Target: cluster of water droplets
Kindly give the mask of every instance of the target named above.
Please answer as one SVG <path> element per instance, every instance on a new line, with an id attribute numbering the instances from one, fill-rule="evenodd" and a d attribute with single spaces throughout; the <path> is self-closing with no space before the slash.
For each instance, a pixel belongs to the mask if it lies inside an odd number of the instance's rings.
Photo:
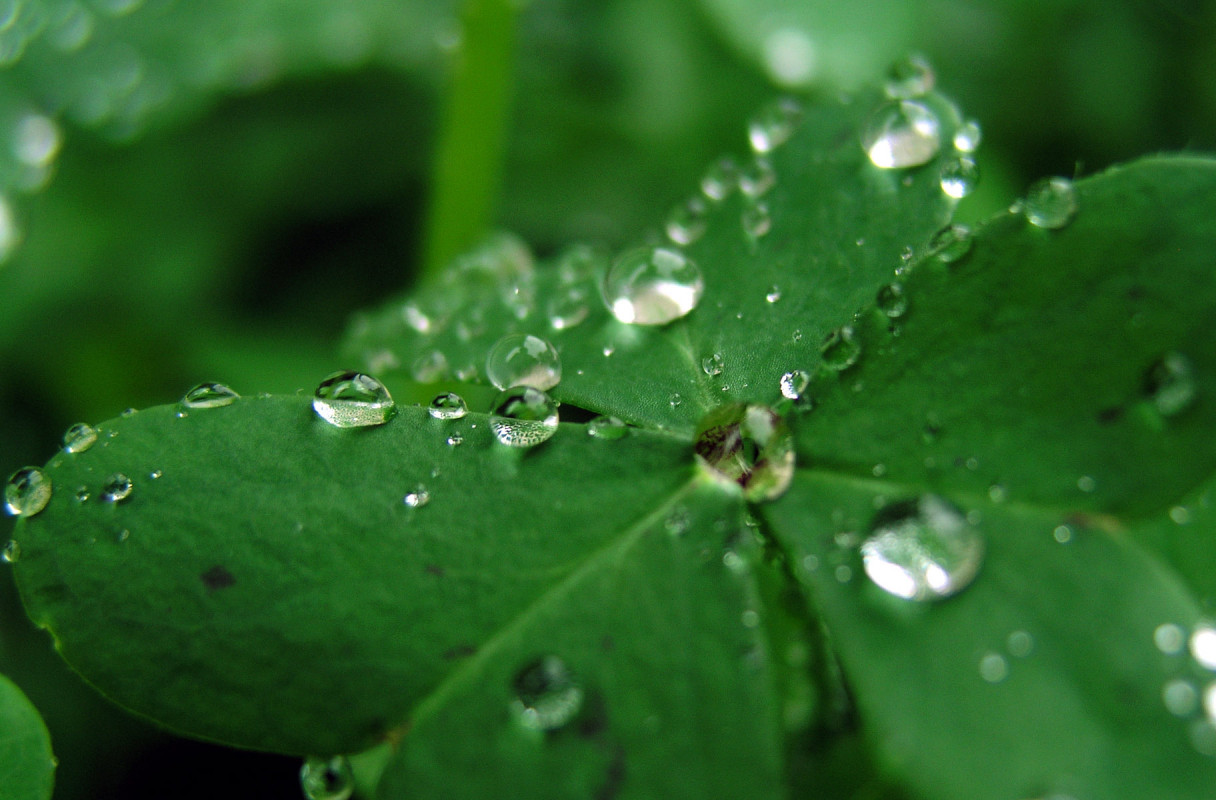
<path id="1" fill-rule="evenodd" d="M 1209 620 L 1201 620 L 1189 628 L 1175 622 L 1165 622 L 1155 627 L 1152 637 L 1155 646 L 1167 660 L 1167 665 L 1174 674 L 1161 686 L 1161 699 L 1166 711 L 1186 722 L 1192 746 L 1203 755 L 1216 758 L 1216 624 Z"/>

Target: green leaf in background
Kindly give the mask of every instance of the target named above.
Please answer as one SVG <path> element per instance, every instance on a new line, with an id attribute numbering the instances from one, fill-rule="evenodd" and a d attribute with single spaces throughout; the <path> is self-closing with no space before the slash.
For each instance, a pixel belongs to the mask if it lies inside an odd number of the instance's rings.
<path id="1" fill-rule="evenodd" d="M 48 733 L 37 711 L 17 686 L 0 674 L 0 793 L 8 800 L 47 800 L 51 797 L 55 765 Z"/>

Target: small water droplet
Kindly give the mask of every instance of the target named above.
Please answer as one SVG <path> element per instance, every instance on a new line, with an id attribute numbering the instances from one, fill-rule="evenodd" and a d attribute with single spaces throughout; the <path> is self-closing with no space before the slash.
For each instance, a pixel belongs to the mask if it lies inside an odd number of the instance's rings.
<path id="1" fill-rule="evenodd" d="M 1077 479 L 1077 488 L 1084 493 L 1092 493 L 1096 488 L 1096 482 L 1094 478 L 1087 475 L 1083 475 Z"/>
<path id="2" fill-rule="evenodd" d="M 762 107 L 748 123 L 748 136 L 752 149 L 759 154 L 768 153 L 786 142 L 793 134 L 802 118 L 803 111 L 799 101 L 789 97 L 782 97 Z"/>
<path id="3" fill-rule="evenodd" d="M 623 439 L 629 432 L 629 428 L 622 420 L 613 416 L 598 416 L 589 421 L 587 429 L 588 435 L 594 438 L 607 441 L 613 441 Z"/>
<path id="4" fill-rule="evenodd" d="M 677 245 L 689 245 L 700 239 L 704 234 L 708 227 L 706 203 L 703 198 L 696 196 L 688 199 L 673 208 L 669 214 L 665 224 L 665 230 L 669 239 Z"/>
<path id="5" fill-rule="evenodd" d="M 794 329 L 792 336 L 793 341 L 801 341 L 803 335 L 801 329 Z"/>
<path id="6" fill-rule="evenodd" d="M 861 344 L 856 341 L 852 327 L 844 326 L 829 333 L 820 349 L 825 366 L 836 371 L 842 371 L 853 365 L 859 360 L 861 353 Z"/>
<path id="7" fill-rule="evenodd" d="M 205 409 L 222 407 L 230 405 L 239 399 L 239 395 L 229 387 L 221 383 L 205 382 L 197 385 L 189 390 L 180 401 L 182 407 L 188 409 Z"/>
<path id="8" fill-rule="evenodd" d="M 431 496 L 427 487 L 420 483 L 404 495 L 403 501 L 405 505 L 415 509 L 426 505 L 430 502 Z"/>
<path id="9" fill-rule="evenodd" d="M 682 396 L 678 393 L 672 393 L 668 399 L 669 405 L 673 408 L 678 407 L 682 402 Z"/>
<path id="10" fill-rule="evenodd" d="M 545 731 L 558 729 L 572 721 L 581 709 L 584 698 L 584 691 L 580 683 L 561 658 L 549 654 L 526 666 L 518 672 L 511 684 L 516 695 L 510 706 L 521 724 L 528 728 Z"/>
<path id="11" fill-rule="evenodd" d="M 108 477 L 102 488 L 101 498 L 103 502 L 112 503 L 119 503 L 129 498 L 133 489 L 133 481 L 122 473 L 116 473 Z"/>
<path id="12" fill-rule="evenodd" d="M 339 755 L 331 758 L 311 757 L 305 760 L 300 772 L 301 787 L 306 800 L 348 800 L 353 793 L 355 786 L 353 770 L 346 756 Z"/>
<path id="13" fill-rule="evenodd" d="M 1021 630 L 1014 630 L 1006 637 L 1006 648 L 1011 656 L 1018 658 L 1026 658 L 1033 652 L 1034 646 L 1034 639 L 1027 631 Z"/>
<path id="14" fill-rule="evenodd" d="M 704 195 L 715 202 L 720 202 L 730 195 L 738 186 L 739 169 L 737 164 L 733 158 L 727 156 L 718 159 L 710 165 L 704 174 L 700 182 L 700 187 Z"/>
<path id="15" fill-rule="evenodd" d="M 1168 515 L 1173 522 L 1178 525 L 1184 525 L 1190 523 L 1190 512 L 1185 506 L 1174 506 L 1169 510 Z"/>
<path id="16" fill-rule="evenodd" d="M 940 174 L 940 184 L 944 193 L 953 198 L 960 199 L 970 195 L 975 189 L 979 179 L 979 169 L 975 161 L 971 157 L 962 156 L 946 161 L 942 166 Z"/>
<path id="17" fill-rule="evenodd" d="M 159 469 L 155 469 L 149 473 L 149 478 L 153 480 L 157 480 L 163 476 L 163 471 Z"/>
<path id="18" fill-rule="evenodd" d="M 766 302 L 773 304 L 777 303 L 781 298 L 782 294 L 780 288 L 776 285 L 772 285 L 765 296 Z"/>
<path id="19" fill-rule="evenodd" d="M 93 446 L 98 438 L 97 431 L 91 426 L 85 423 L 76 423 L 69 427 L 63 437 L 63 448 L 66 452 L 74 454 L 84 452 Z"/>
<path id="20" fill-rule="evenodd" d="M 1165 683 L 1162 688 L 1162 697 L 1165 707 L 1171 714 L 1181 717 L 1189 717 L 1198 709 L 1199 701 L 1198 691 L 1192 682 L 1182 679 L 1174 679 Z"/>
<path id="21" fill-rule="evenodd" d="M 891 283 L 880 288 L 876 296 L 876 303 L 881 311 L 891 318 L 899 318 L 906 313 L 908 306 L 908 300 L 903 285 L 899 283 Z"/>
<path id="22" fill-rule="evenodd" d="M 20 546 L 16 540 L 9 540 L 0 553 L 0 559 L 6 563 L 13 564 L 19 560 L 21 552 Z"/>
<path id="23" fill-rule="evenodd" d="M 1028 191 L 1025 199 L 1022 203 L 1022 211 L 1026 219 L 1035 226 L 1046 229 L 1059 229 L 1068 225 L 1078 211 L 1078 203 L 1073 182 L 1063 177 L 1048 177 L 1035 182 Z"/>
<path id="24" fill-rule="evenodd" d="M 546 313 L 550 326 L 555 330 L 565 330 L 575 327 L 580 324 L 588 317 L 590 310 L 588 289 L 583 286 L 571 286 L 559 291 L 550 298 L 546 307 Z"/>
<path id="25" fill-rule="evenodd" d="M 431 417 L 442 420 L 453 420 L 463 418 L 468 412 L 467 403 L 458 393 L 441 393 L 432 400 L 428 408 L 428 412 Z"/>
<path id="26" fill-rule="evenodd" d="M 463 435 L 457 432 L 450 434 L 446 439 L 448 446 L 453 447 L 459 446 L 463 443 L 464 439 Z"/>
<path id="27" fill-rule="evenodd" d="M 935 72 L 925 56 L 918 54 L 912 54 L 892 64 L 887 71 L 884 90 L 889 99 L 902 100 L 923 96 L 932 90 L 935 84 Z"/>
<path id="28" fill-rule="evenodd" d="M 771 409 L 760 405 L 734 404 L 715 409 L 702 419 L 696 430 L 694 447 L 698 463 L 712 475 L 741 486 L 745 498 L 750 501 L 763 501 L 776 499 L 786 491 L 793 476 L 795 459 L 792 436 L 783 419 Z"/>
<path id="29" fill-rule="evenodd" d="M 705 374 L 712 377 L 721 375 L 724 369 L 724 361 L 723 356 L 719 353 L 713 353 L 712 355 L 704 357 L 701 362 L 702 369 Z"/>
<path id="30" fill-rule="evenodd" d="M 19 162 L 33 168 L 44 168 L 50 165 L 59 151 L 62 144 L 62 135 L 58 126 L 54 120 L 39 114 L 27 114 L 18 121 L 15 127 L 13 143 L 13 152 Z"/>
<path id="31" fill-rule="evenodd" d="M 978 149 L 982 138 L 982 131 L 979 122 L 975 120 L 966 120 L 958 127 L 953 138 L 953 144 L 956 150 L 962 153 L 972 153 Z"/>
<path id="32" fill-rule="evenodd" d="M 1066 544 L 1071 541 L 1073 534 L 1072 529 L 1066 525 L 1059 525 L 1053 529 L 1053 537 L 1059 544 Z"/>
<path id="33" fill-rule="evenodd" d="M 1009 670 L 1007 661 L 1001 654 L 990 652 L 982 656 L 979 665 L 979 672 L 984 681 L 991 683 L 998 683 L 1004 680 L 1008 675 Z"/>
<path id="34" fill-rule="evenodd" d="M 1193 404 L 1196 394 L 1196 386 L 1193 368 L 1189 359 L 1179 352 L 1169 352 L 1163 356 L 1149 368 L 1144 380 L 1144 392 L 1161 417 L 1172 417 L 1187 409 Z"/>
<path id="35" fill-rule="evenodd" d="M 395 405 L 387 389 L 376 379 L 368 375 L 352 371 L 340 371 L 332 374 L 320 383 L 314 394 L 313 407 L 315 412 L 329 424 L 342 428 L 364 427 L 384 424 L 395 414 Z"/>
<path id="36" fill-rule="evenodd" d="M 502 390 L 517 386 L 527 386 L 544 391 L 556 386 L 560 382 L 562 371 L 560 357 L 552 344 L 536 336 L 524 334 L 509 334 L 498 341 L 489 351 L 486 361 L 486 376 L 495 387 Z"/>
<path id="37" fill-rule="evenodd" d="M 82 504 L 86 502 L 90 499 L 91 495 L 86 486 L 79 486 L 74 493 L 73 497 L 78 504 Z"/>
<path id="38" fill-rule="evenodd" d="M 1211 671 L 1216 671 L 1216 628 L 1209 624 L 1200 624 L 1195 627 L 1190 635 L 1188 644 L 1192 656 L 1199 665 Z"/>
<path id="39" fill-rule="evenodd" d="M 994 503 L 1003 503 L 1007 498 L 1007 491 L 1005 487 L 999 484 L 994 484 L 989 487 L 988 492 L 989 499 Z"/>
<path id="40" fill-rule="evenodd" d="M 512 447 L 531 447 L 548 440 L 557 431 L 559 419 L 556 402 L 543 391 L 529 386 L 517 386 L 506 389 L 497 396 L 491 408 L 490 426 L 499 442 Z"/>
<path id="41" fill-rule="evenodd" d="M 763 158 L 756 158 L 747 166 L 740 171 L 738 178 L 739 187 L 742 193 L 749 198 L 756 199 L 768 193 L 776 184 L 777 176 L 770 162 Z"/>
<path id="42" fill-rule="evenodd" d="M 682 536 L 689 529 L 691 522 L 691 517 L 687 509 L 682 506 L 677 506 L 671 510 L 664 520 L 664 528 L 669 535 L 674 536 Z"/>
<path id="43" fill-rule="evenodd" d="M 814 43 L 807 32 L 796 27 L 779 27 L 769 32 L 764 38 L 762 45 L 764 64 L 770 76 L 778 84 L 789 87 L 800 87 L 809 85 L 815 76 L 817 55 Z"/>
<path id="44" fill-rule="evenodd" d="M 1181 626 L 1171 623 L 1164 623 L 1156 627 L 1153 635 L 1154 643 L 1161 652 L 1168 655 L 1176 655 L 1181 653 L 1186 643 L 1186 635 Z"/>
<path id="45" fill-rule="evenodd" d="M 685 316 L 698 305 L 704 289 L 704 281 L 700 268 L 680 251 L 661 247 L 644 247 L 628 251 L 616 260 L 606 276 L 603 293 L 606 304 L 615 317 L 621 322 L 644 325 L 663 325 Z"/>
<path id="46" fill-rule="evenodd" d="M 137 409 L 130 407 L 123 410 L 119 415 L 123 418 L 129 418 L 133 416 L 137 413 Z"/>
<path id="47" fill-rule="evenodd" d="M 52 483 L 49 477 L 38 467 L 26 467 L 11 473 L 5 488 L 5 509 L 12 516 L 31 517 L 42 511 L 50 501 L 52 494 Z"/>
<path id="48" fill-rule="evenodd" d="M 768 234 L 772 228 L 772 220 L 767 204 L 760 202 L 746 204 L 741 213 L 741 223 L 745 233 L 750 237 L 758 239 Z"/>
<path id="49" fill-rule="evenodd" d="M 940 148 L 940 123 L 933 111 L 921 103 L 909 99 L 886 104 L 877 109 L 866 122 L 860 143 L 873 164 L 878 167 L 887 169 L 912 167 L 924 164 L 936 156 Z"/>
<path id="50" fill-rule="evenodd" d="M 783 397 L 796 401 L 800 400 L 810 383 L 810 374 L 803 370 L 794 370 L 785 373 L 780 377 L 779 382 L 780 391 Z"/>
<path id="51" fill-rule="evenodd" d="M 880 512 L 867 539 L 860 546 L 866 573 L 877 586 L 896 597 L 917 601 L 935 600 L 953 595 L 970 585 L 981 566 L 984 550 L 983 540 L 960 511 L 936 496 L 925 495 L 916 500 L 891 504 Z"/>
<path id="52" fill-rule="evenodd" d="M 932 237 L 929 244 L 930 252 L 941 262 L 947 264 L 953 263 L 961 260 L 972 250 L 973 240 L 970 228 L 963 224 L 953 224 L 943 228 Z"/>
<path id="53" fill-rule="evenodd" d="M 448 375 L 449 367 L 447 359 L 444 353 L 438 350 L 433 350 L 422 354 L 417 358 L 411 366 L 411 374 L 415 381 L 422 383 L 433 383 L 441 381 Z"/>

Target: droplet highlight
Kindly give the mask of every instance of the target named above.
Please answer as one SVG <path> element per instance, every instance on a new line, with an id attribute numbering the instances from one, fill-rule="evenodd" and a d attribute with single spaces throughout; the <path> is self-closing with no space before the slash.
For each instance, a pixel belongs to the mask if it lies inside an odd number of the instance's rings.
<path id="1" fill-rule="evenodd" d="M 771 409 L 761 405 L 733 404 L 710 411 L 699 423 L 694 437 L 694 448 L 698 462 L 707 472 L 715 477 L 741 486 L 746 499 L 757 502 L 776 499 L 786 491 L 793 476 L 795 459 L 792 436 L 782 417 Z"/>
<path id="2" fill-rule="evenodd" d="M 753 150 L 759 154 L 768 153 L 788 141 L 796 129 L 802 118 L 803 112 L 801 105 L 794 98 L 782 97 L 764 106 L 752 117 L 748 124 L 748 139 Z"/>
<path id="3" fill-rule="evenodd" d="M 498 395 L 491 408 L 490 427 L 500 443 L 514 447 L 533 447 L 551 438 L 557 430 L 559 419 L 557 403 L 542 390 L 526 386 L 518 386 L 507 389 Z"/>
<path id="4" fill-rule="evenodd" d="M 434 398 L 428 407 L 428 412 L 431 417 L 442 420 L 454 420 L 463 418 L 468 412 L 466 401 L 457 393 L 441 393 Z"/>
<path id="5" fill-rule="evenodd" d="M 879 513 L 869 535 L 861 545 L 861 553 L 866 574 L 874 584 L 891 595 L 918 602 L 942 599 L 958 593 L 972 583 L 983 561 L 984 545 L 979 532 L 969 524 L 963 513 L 935 495 L 924 495 L 918 499 L 889 505 Z"/>
<path id="6" fill-rule="evenodd" d="M 721 375 L 724 370 L 724 357 L 719 353 L 714 353 L 711 355 L 707 356 L 702 359 L 701 364 L 702 370 L 707 376 L 714 377 Z"/>
<path id="7" fill-rule="evenodd" d="M 127 500 L 133 492 L 133 481 L 123 473 L 116 473 L 108 477 L 102 488 L 101 498 L 104 503 L 118 503 Z"/>
<path id="8" fill-rule="evenodd" d="M 188 409 L 208 409 L 229 406 L 239 399 L 239 395 L 229 387 L 221 383 L 205 382 L 197 385 L 189 390 L 179 402 L 182 407 Z"/>
<path id="9" fill-rule="evenodd" d="M 340 428 L 353 428 L 380 425 L 389 421 L 395 413 L 395 405 L 387 389 L 376 379 L 368 375 L 353 371 L 339 371 L 328 376 L 316 389 L 312 405 L 316 414 L 330 424 Z"/>
<path id="10" fill-rule="evenodd" d="M 704 280 L 700 269 L 696 263 L 677 250 L 663 247 L 644 247 L 628 251 L 614 262 L 606 277 L 603 288 L 603 297 L 609 309 L 618 320 L 624 323 L 644 325 L 663 325 L 685 316 L 698 305 L 704 290 Z"/>
<path id="11" fill-rule="evenodd" d="M 942 166 L 940 174 L 940 184 L 944 194 L 957 199 L 961 199 L 971 194 L 977 186 L 980 177 L 978 165 L 971 157 L 962 156 L 946 161 Z"/>
<path id="12" fill-rule="evenodd" d="M 26 467 L 17 470 L 11 474 L 5 488 L 5 508 L 10 515 L 22 517 L 31 517 L 42 511 L 50 501 L 52 494 L 52 481 L 41 469 L 34 467 Z"/>
<path id="13" fill-rule="evenodd" d="M 69 427 L 63 437 L 63 448 L 66 453 L 76 454 L 85 452 L 95 444 L 98 438 L 97 430 L 86 423 L 76 423 Z"/>
<path id="14" fill-rule="evenodd" d="M 526 334 L 510 334 L 499 340 L 490 350 L 486 360 L 486 376 L 496 388 L 503 390 L 516 386 L 527 386 L 544 391 L 556 386 L 561 381 L 562 369 L 560 358 L 554 346 L 542 338 Z"/>
<path id="15" fill-rule="evenodd" d="M 411 508 L 419 508 L 426 505 L 430 502 L 431 498 L 430 492 L 426 486 L 422 484 L 417 484 L 414 488 L 404 495 L 403 501 L 405 505 Z"/>
<path id="16" fill-rule="evenodd" d="M 913 100 L 902 100 L 883 105 L 873 113 L 864 126 L 861 141 L 862 147 L 874 165 L 885 169 L 913 167 L 925 164 L 938 154 L 941 142 L 940 122 L 934 112 L 926 106 Z"/>
<path id="17" fill-rule="evenodd" d="M 783 374 L 779 380 L 779 386 L 782 396 L 790 400 L 799 401 L 810 384 L 810 374 L 803 370 L 793 370 Z"/>
<path id="18" fill-rule="evenodd" d="M 1075 187 L 1072 181 L 1062 177 L 1048 177 L 1035 182 L 1030 188 L 1022 204 L 1023 215 L 1031 224 L 1044 229 L 1059 229 L 1067 226 L 1078 211 L 1078 204 Z"/>

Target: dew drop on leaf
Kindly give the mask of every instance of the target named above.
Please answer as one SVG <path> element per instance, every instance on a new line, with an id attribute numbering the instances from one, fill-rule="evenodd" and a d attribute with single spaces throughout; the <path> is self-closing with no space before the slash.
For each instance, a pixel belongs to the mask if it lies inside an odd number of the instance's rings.
<path id="1" fill-rule="evenodd" d="M 412 490 L 405 494 L 403 501 L 405 505 L 415 509 L 426 505 L 430 502 L 431 496 L 427 487 L 422 484 L 417 484 Z"/>
<path id="2" fill-rule="evenodd" d="M 793 476 L 795 459 L 792 436 L 783 419 L 771 409 L 761 405 L 733 404 L 710 411 L 699 423 L 695 434 L 694 447 L 698 463 L 708 472 L 716 477 L 742 486 L 745 499 L 752 501 L 774 500 L 786 491 Z"/>
<path id="3" fill-rule="evenodd" d="M 706 202 L 702 197 L 696 196 L 688 199 L 673 208 L 667 218 L 665 225 L 665 231 L 669 239 L 677 245 L 689 245 L 700 239 L 704 234 L 708 227 Z"/>
<path id="4" fill-rule="evenodd" d="M 609 270 L 604 283 L 603 296 L 610 311 L 620 322 L 644 325 L 663 325 L 685 316 L 698 305 L 704 289 L 704 282 L 701 270 L 696 263 L 677 250 L 663 247 L 643 247 L 628 251 L 618 258 Z"/>
<path id="5" fill-rule="evenodd" d="M 525 334 L 508 334 L 491 347 L 486 360 L 486 376 L 495 387 L 502 390 L 517 386 L 528 386 L 545 391 L 560 383 L 562 372 L 560 357 L 553 345 L 537 336 Z"/>
<path id="6" fill-rule="evenodd" d="M 861 553 L 866 574 L 874 584 L 895 597 L 916 601 L 926 601 L 948 597 L 967 587 L 974 579 L 983 561 L 984 545 L 981 536 L 960 511 L 936 496 L 925 495 L 917 499 L 889 505 L 879 513 L 868 536 L 861 545 Z"/>
<path id="7" fill-rule="evenodd" d="M 975 189 L 979 179 L 979 169 L 975 161 L 967 156 L 961 156 L 945 162 L 942 166 L 940 174 L 940 185 L 945 194 L 958 200 L 971 194 Z"/>
<path id="8" fill-rule="evenodd" d="M 767 194 L 776 184 L 777 176 L 770 162 L 766 159 L 757 157 L 739 172 L 738 179 L 739 188 L 745 196 L 755 199 Z"/>
<path id="9" fill-rule="evenodd" d="M 748 236 L 758 239 L 768 234 L 772 228 L 772 219 L 767 204 L 760 202 L 753 202 L 745 205 L 741 213 L 741 221 L 743 229 Z"/>
<path id="10" fill-rule="evenodd" d="M 669 405 L 673 408 L 678 407 L 682 402 L 682 396 L 678 393 L 672 393 L 668 399 Z"/>
<path id="11" fill-rule="evenodd" d="M 984 681 L 991 683 L 999 683 L 1007 677 L 1009 672 L 1008 663 L 1004 657 L 997 653 L 989 652 L 982 656 L 979 663 L 979 672 Z"/>
<path id="12" fill-rule="evenodd" d="M 541 443 L 552 437 L 557 430 L 559 419 L 556 402 L 542 390 L 526 386 L 516 386 L 504 390 L 494 400 L 490 413 L 490 426 L 498 441 L 505 445 L 516 447 L 530 447 Z"/>
<path id="13" fill-rule="evenodd" d="M 821 347 L 821 352 L 825 366 L 836 371 L 843 371 L 857 362 L 861 354 L 861 344 L 857 342 L 852 327 L 844 326 L 829 333 Z"/>
<path id="14" fill-rule="evenodd" d="M 780 391 L 783 397 L 796 401 L 800 399 L 810 383 L 810 374 L 803 370 L 794 370 L 785 373 L 780 377 L 779 382 Z"/>
<path id="15" fill-rule="evenodd" d="M 1162 699 L 1166 708 L 1171 714 L 1181 717 L 1187 717 L 1191 715 L 1198 709 L 1199 701 L 1198 693 L 1193 683 L 1183 679 L 1174 679 L 1165 683 L 1162 688 Z"/>
<path id="16" fill-rule="evenodd" d="M 782 295 L 780 288 L 776 285 L 772 285 L 765 296 L 766 302 L 773 304 L 777 303 L 781 299 Z"/>
<path id="17" fill-rule="evenodd" d="M 982 131 L 979 122 L 975 120 L 967 120 L 962 123 L 955 132 L 953 139 L 953 144 L 956 150 L 962 153 L 973 153 L 980 145 L 982 137 Z"/>
<path id="18" fill-rule="evenodd" d="M 739 167 L 733 158 L 727 156 L 718 159 L 708 167 L 700 182 L 701 192 L 712 201 L 719 202 L 725 199 L 738 187 L 739 175 Z"/>
<path id="19" fill-rule="evenodd" d="M 463 435 L 457 432 L 449 435 L 446 441 L 449 447 L 454 447 L 460 446 L 463 443 L 464 439 Z"/>
<path id="20" fill-rule="evenodd" d="M 350 763 L 345 756 L 340 755 L 331 758 L 311 757 L 305 760 L 300 772 L 301 787 L 306 800 L 348 800 L 354 792 L 354 776 Z"/>
<path id="21" fill-rule="evenodd" d="M 768 153 L 788 141 L 796 129 L 802 118 L 803 110 L 798 101 L 789 97 L 783 97 L 765 105 L 752 117 L 748 124 L 748 138 L 752 148 L 758 154 Z"/>
<path id="22" fill-rule="evenodd" d="M 941 132 L 939 120 L 933 111 L 921 103 L 909 99 L 885 104 L 877 109 L 866 122 L 862 133 L 861 144 L 873 164 L 878 167 L 887 169 L 919 166 L 931 160 L 939 152 Z"/>
<path id="23" fill-rule="evenodd" d="M 443 352 L 438 350 L 432 350 L 424 353 L 415 360 L 411 366 L 411 375 L 418 383 L 434 383 L 442 380 L 448 375 L 449 365 Z"/>
<path id="24" fill-rule="evenodd" d="M 187 391 L 179 403 L 182 407 L 188 409 L 205 409 L 222 407 L 230 405 L 239 399 L 239 395 L 229 387 L 221 383 L 208 382 L 199 384 Z"/>
<path id="25" fill-rule="evenodd" d="M 1079 207 L 1073 182 L 1063 177 L 1048 177 L 1035 182 L 1030 188 L 1021 206 L 1023 215 L 1032 224 L 1043 229 L 1059 229 L 1069 225 Z"/>
<path id="26" fill-rule="evenodd" d="M 1153 636 L 1156 647 L 1163 653 L 1169 655 L 1176 655 L 1181 653 L 1186 644 L 1186 635 L 1181 626 L 1173 623 L 1163 623 L 1155 628 Z"/>
<path id="27" fill-rule="evenodd" d="M 962 259 L 971 251 L 974 241 L 969 227 L 963 224 L 952 224 L 941 229 L 931 239 L 929 245 L 930 251 L 940 262 L 948 264 L 956 262 Z"/>
<path id="28" fill-rule="evenodd" d="M 11 474 L 5 488 L 5 508 L 10 515 L 25 517 L 34 516 L 45 508 L 52 496 L 52 483 L 49 477 L 38 467 L 24 467 Z"/>
<path id="29" fill-rule="evenodd" d="M 913 54 L 893 63 L 888 69 L 884 86 L 885 93 L 890 99 L 903 100 L 923 96 L 935 87 L 935 74 L 931 65 L 923 55 Z"/>
<path id="30" fill-rule="evenodd" d="M 386 423 L 395 414 L 395 405 L 387 389 L 376 379 L 368 375 L 352 371 L 340 371 L 332 374 L 322 381 L 316 390 L 312 404 L 315 412 L 329 424 L 342 428 L 367 427 Z"/>
<path id="31" fill-rule="evenodd" d="M 1189 359 L 1179 352 L 1171 352 L 1164 355 L 1150 367 L 1145 377 L 1144 386 L 1145 393 L 1152 404 L 1162 417 L 1170 417 L 1178 414 L 1187 409 L 1194 401 L 1196 394 L 1196 388 L 1193 368 Z"/>
<path id="32" fill-rule="evenodd" d="M 1188 642 L 1190 653 L 1197 663 L 1204 668 L 1211 671 L 1216 671 L 1216 626 L 1204 623 L 1196 626 L 1190 636 Z"/>
<path id="33" fill-rule="evenodd" d="M 74 454 L 86 451 L 97 441 L 98 435 L 96 429 L 86 423 L 76 423 L 69 427 L 63 437 L 63 451 Z"/>
<path id="34" fill-rule="evenodd" d="M 102 488 L 101 498 L 103 502 L 112 503 L 119 503 L 129 498 L 133 490 L 133 481 L 123 473 L 115 473 L 106 480 Z"/>
<path id="35" fill-rule="evenodd" d="M 702 371 L 708 376 L 713 377 L 721 375 L 724 370 L 724 360 L 721 354 L 716 352 L 711 355 L 704 357 L 701 362 Z"/>
<path id="36" fill-rule="evenodd" d="M 570 286 L 563 289 L 559 288 L 556 293 L 548 301 L 546 307 L 546 315 L 550 326 L 555 330 L 565 330 L 575 327 L 583 322 L 589 314 L 590 310 L 588 289 L 583 286 Z"/>
<path id="37" fill-rule="evenodd" d="M 16 563 L 20 559 L 21 550 L 20 546 L 16 540 L 9 540 L 0 552 L 0 560 L 10 564 Z"/>
<path id="38" fill-rule="evenodd" d="M 876 296 L 876 302 L 880 310 L 889 317 L 893 319 L 901 317 L 907 312 L 908 300 L 903 285 L 899 283 L 892 283 L 884 286 L 879 289 Z"/>
<path id="39" fill-rule="evenodd" d="M 431 417 L 442 420 L 453 420 L 463 418 L 468 412 L 467 403 L 458 393 L 441 393 L 434 398 L 428 407 L 428 412 Z"/>
<path id="40" fill-rule="evenodd" d="M 510 707 L 521 725 L 536 730 L 548 731 L 560 728 L 572 721 L 581 709 L 584 698 L 584 691 L 578 680 L 561 658 L 549 654 L 529 664 L 518 672 L 511 683 L 515 695 Z"/>
<path id="41" fill-rule="evenodd" d="M 597 416 L 588 422 L 587 431 L 590 437 L 605 441 L 613 441 L 623 439 L 628 433 L 630 428 L 620 419 L 613 416 Z"/>

